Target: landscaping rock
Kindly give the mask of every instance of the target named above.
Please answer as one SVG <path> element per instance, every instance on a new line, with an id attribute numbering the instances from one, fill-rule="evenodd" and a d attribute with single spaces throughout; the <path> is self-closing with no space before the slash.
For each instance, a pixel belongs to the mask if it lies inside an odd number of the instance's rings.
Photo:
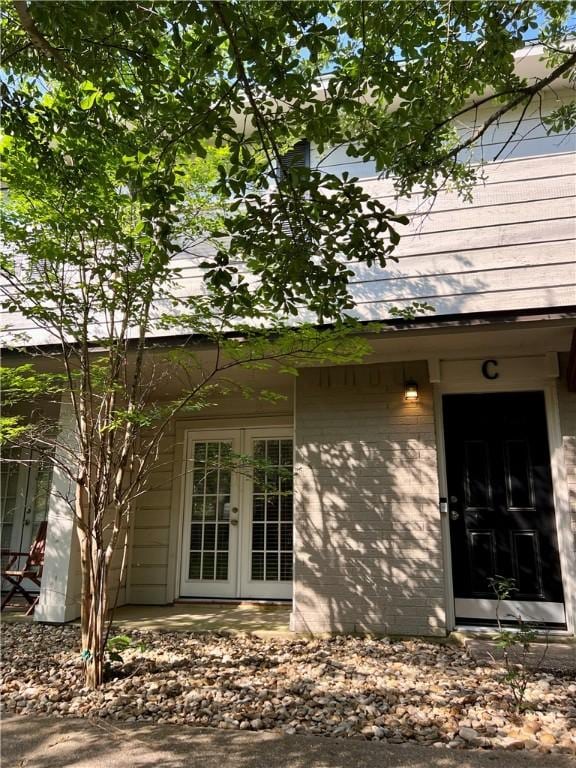
<path id="1" fill-rule="evenodd" d="M 553 675 L 536 672 L 529 683 L 525 701 L 530 710 L 518 713 L 502 668 L 494 664 L 479 665 L 460 647 L 421 640 L 396 641 L 357 637 L 262 639 L 248 634 L 235 636 L 203 633 L 129 632 L 138 645 L 123 652 L 123 663 L 114 663 L 108 680 L 97 692 L 84 688 L 78 626 L 52 626 L 32 624 L 6 624 L 2 626 L 2 710 L 36 716 L 43 713 L 58 717 L 101 717 L 112 721 L 169 723 L 255 731 L 278 730 L 288 734 L 313 734 L 400 744 L 408 742 L 460 750 L 501 748 L 523 751 L 576 754 L 575 674 L 565 671 Z"/>

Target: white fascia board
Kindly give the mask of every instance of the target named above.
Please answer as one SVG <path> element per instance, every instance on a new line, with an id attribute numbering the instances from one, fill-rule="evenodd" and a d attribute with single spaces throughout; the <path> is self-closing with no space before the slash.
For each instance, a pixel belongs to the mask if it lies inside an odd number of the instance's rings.
<path id="1" fill-rule="evenodd" d="M 514 53 L 514 57 L 516 61 L 515 71 L 518 76 L 525 79 L 530 83 L 545 77 L 551 72 L 546 65 L 545 57 L 546 51 L 544 45 L 534 44 L 525 46 Z M 254 128 L 252 121 L 248 121 L 246 115 L 235 112 L 233 116 L 239 131 L 249 135 L 253 132 Z M 333 75 L 325 75 L 319 78 L 319 82 L 315 89 L 317 100 L 321 102 L 327 100 L 327 87 Z M 494 89 L 487 89 L 482 93 L 471 95 L 467 103 L 472 104 L 477 100 L 494 94 Z M 555 87 L 574 89 L 570 82 L 566 73 L 556 82 Z M 568 54 L 576 48 L 576 40 L 561 44 Z M 366 94 L 360 98 L 368 103 L 372 100 L 368 88 Z M 393 108 L 399 106 L 401 98 L 395 98 L 391 104 Z M 289 110 L 289 105 L 286 101 L 284 109 Z"/>

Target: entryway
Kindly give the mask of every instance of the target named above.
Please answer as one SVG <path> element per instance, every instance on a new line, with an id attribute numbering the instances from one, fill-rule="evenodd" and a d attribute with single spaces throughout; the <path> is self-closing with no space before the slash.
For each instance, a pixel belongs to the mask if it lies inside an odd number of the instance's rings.
<path id="1" fill-rule="evenodd" d="M 293 503 L 292 490 L 293 444 L 291 429 L 260 429 L 211 430 L 189 432 L 186 439 L 184 473 L 182 559 L 180 597 L 288 600 L 292 598 L 293 548 Z"/>
<path id="2" fill-rule="evenodd" d="M 490 625 L 495 623 L 495 595 L 489 580 L 497 576 L 513 579 L 515 590 L 501 606 L 500 616 L 505 622 L 518 618 L 556 629 L 565 629 L 566 621 L 554 503 L 544 393 L 537 391 L 476 394 L 452 394 L 443 396 L 444 430 L 452 568 L 456 625 Z"/>

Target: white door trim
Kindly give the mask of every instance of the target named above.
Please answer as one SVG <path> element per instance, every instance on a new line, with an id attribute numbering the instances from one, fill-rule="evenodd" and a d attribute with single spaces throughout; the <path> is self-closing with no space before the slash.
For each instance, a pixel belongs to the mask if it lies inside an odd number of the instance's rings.
<path id="1" fill-rule="evenodd" d="M 182 570 L 182 537 L 184 525 L 185 497 L 185 474 L 182 470 L 185 453 L 187 434 L 200 431 L 212 434 L 219 431 L 230 431 L 262 426 L 274 426 L 280 429 L 294 429 L 292 414 L 288 413 L 242 416 L 234 415 L 218 418 L 196 418 L 182 417 L 174 420 L 174 430 L 172 434 L 174 459 L 172 475 L 167 573 L 164 588 L 164 599 L 169 605 L 179 598 Z M 131 588 L 131 570 L 127 586 L 129 596 Z"/>
<path id="2" fill-rule="evenodd" d="M 206 581 L 201 594 L 190 595 L 190 580 L 185 579 L 184 569 L 187 562 L 187 528 L 190 522 L 189 514 L 189 499 L 191 495 L 191 474 L 186 467 L 191 445 L 195 442 L 206 440 L 233 440 L 234 451 L 242 454 L 250 452 L 252 440 L 258 437 L 294 440 L 294 427 L 285 424 L 279 426 L 221 427 L 217 428 L 197 429 L 187 426 L 183 434 L 181 460 L 177 462 L 180 477 L 179 522 L 178 531 L 176 597 L 193 597 L 213 599 L 292 599 L 293 582 L 252 582 L 250 578 L 251 551 L 252 478 L 249 473 L 241 474 L 233 473 L 231 491 L 231 505 L 235 506 L 233 500 L 235 496 L 240 513 L 239 525 L 234 527 L 234 534 L 231 525 L 230 553 L 235 547 L 235 554 L 230 556 L 230 574 L 234 574 L 234 589 L 230 583 L 228 590 L 222 590 Z M 213 582 L 221 587 L 223 582 Z M 279 583 L 284 589 L 279 589 Z"/>
<path id="3" fill-rule="evenodd" d="M 502 622 L 516 620 L 520 617 L 524 622 L 534 622 L 562 624 L 566 621 L 565 603 L 550 602 L 502 600 L 497 615 Z M 456 613 L 462 618 L 469 619 L 481 624 L 483 620 L 492 621 L 497 620 L 496 611 L 497 600 L 487 599 L 471 599 L 455 598 Z"/>
<path id="4" fill-rule="evenodd" d="M 439 488 L 441 497 L 447 497 L 447 482 L 442 397 L 446 394 L 478 394 L 494 392 L 544 391 L 556 524 L 566 615 L 567 633 L 574 634 L 576 627 L 575 605 L 576 585 L 576 564 L 571 554 L 571 526 L 568 491 L 564 465 L 556 380 L 558 375 L 557 356 L 553 353 L 527 357 L 516 357 L 495 356 L 505 365 L 499 366 L 502 375 L 495 379 L 484 379 L 481 373 L 483 359 L 449 360 L 440 362 L 436 359 L 429 361 L 430 378 L 434 388 L 435 420 L 438 455 Z M 444 556 L 447 627 L 450 631 L 455 628 L 454 592 L 453 588 L 448 515 L 442 514 L 442 528 Z"/>
<path id="5" fill-rule="evenodd" d="M 441 529 L 444 566 L 444 585 L 446 620 L 446 627 L 449 632 L 456 628 L 454 595 L 452 573 L 452 565 L 450 531 L 449 522 L 446 503 L 443 510 L 441 507 Z M 433 401 L 437 451 L 438 483 L 440 498 L 448 496 L 444 429 L 443 422 L 443 405 L 442 401 L 443 389 L 437 384 L 433 382 Z"/>

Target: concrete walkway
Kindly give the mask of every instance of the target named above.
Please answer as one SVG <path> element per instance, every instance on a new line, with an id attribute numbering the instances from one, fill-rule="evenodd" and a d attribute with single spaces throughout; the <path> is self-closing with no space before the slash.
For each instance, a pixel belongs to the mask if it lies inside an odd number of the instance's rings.
<path id="1" fill-rule="evenodd" d="M 568 756 L 556 755 L 533 755 L 524 752 L 454 751 L 442 748 L 382 744 L 370 742 L 299 736 L 285 736 L 275 732 L 255 733 L 191 728 L 186 726 L 173 726 L 113 724 L 96 719 L 88 720 L 27 718 L 17 715 L 5 717 L 2 727 L 2 766 L 13 768 L 142 768 L 149 766 L 161 768 L 313 768 L 451 768 L 575 768 L 576 761 Z"/>

